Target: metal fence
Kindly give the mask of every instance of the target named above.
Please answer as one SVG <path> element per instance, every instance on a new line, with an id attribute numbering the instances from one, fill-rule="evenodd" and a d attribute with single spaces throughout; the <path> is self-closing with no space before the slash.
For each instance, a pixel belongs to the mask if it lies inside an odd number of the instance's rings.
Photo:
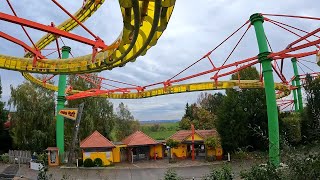
<path id="1" fill-rule="evenodd" d="M 17 163 L 19 162 L 25 164 L 29 163 L 31 159 L 31 152 L 29 151 L 13 150 L 9 150 L 9 162 L 12 163 Z"/>

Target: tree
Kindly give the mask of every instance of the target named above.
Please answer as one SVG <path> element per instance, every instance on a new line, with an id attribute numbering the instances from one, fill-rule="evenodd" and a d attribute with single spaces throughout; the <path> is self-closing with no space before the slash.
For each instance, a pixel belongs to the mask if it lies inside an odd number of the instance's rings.
<path id="1" fill-rule="evenodd" d="M 196 106 L 196 104 L 194 103 L 189 106 L 188 102 L 186 105 L 185 112 L 185 113 L 183 117 L 184 118 L 194 119 L 193 118 L 193 110 Z"/>
<path id="2" fill-rule="evenodd" d="M 224 96 L 224 95 L 220 93 L 212 94 L 205 92 L 207 93 L 201 93 L 198 98 L 197 101 L 197 105 L 196 103 L 192 103 L 190 107 L 188 103 L 186 104 L 185 113 L 183 117 L 179 123 L 179 128 L 182 129 L 190 129 L 190 124 L 194 124 L 195 128 L 198 129 L 211 129 L 215 127 L 215 123 L 214 122 L 217 117 L 217 112 L 219 107 L 222 103 Z"/>
<path id="3" fill-rule="evenodd" d="M 181 129 L 185 129 L 187 130 L 191 128 L 190 124 L 194 124 L 195 128 L 198 129 L 210 129 L 214 128 L 214 125 L 215 115 L 208 110 L 202 107 L 201 106 L 201 105 L 193 103 L 191 106 L 188 106 L 188 102 L 186 106 L 186 110 L 185 114 L 179 123 L 179 128 Z"/>
<path id="4" fill-rule="evenodd" d="M 11 132 L 13 140 L 14 146 L 19 149 L 32 150 L 32 151 L 41 152 L 49 146 L 54 146 L 55 142 L 55 120 L 54 116 L 55 112 L 55 103 L 54 92 L 41 87 L 36 85 L 29 82 L 25 82 L 19 85 L 15 88 L 11 86 L 11 97 L 8 103 L 15 107 L 16 111 L 12 116 L 12 127 Z"/>
<path id="5" fill-rule="evenodd" d="M 170 138 L 170 140 L 169 138 L 166 142 L 166 145 L 170 147 L 169 150 L 169 163 L 171 158 L 172 158 L 171 153 L 171 149 L 173 148 L 177 148 L 179 144 L 179 142 L 175 140 Z M 174 156 L 173 157 L 174 159 Z"/>
<path id="6" fill-rule="evenodd" d="M 212 114 L 207 110 L 201 107 L 196 107 L 195 109 L 194 107 L 193 116 L 194 118 L 192 123 L 194 124 L 195 129 L 201 129 L 205 130 L 206 129 L 210 129 L 214 128 L 214 122 L 215 118 L 213 114 Z"/>
<path id="7" fill-rule="evenodd" d="M 216 114 L 220 106 L 223 102 L 224 95 L 223 94 L 219 92 L 219 93 L 212 94 L 205 92 L 200 94 L 197 100 L 197 104 L 201 107 L 208 111 L 213 115 L 217 115 Z"/>
<path id="8" fill-rule="evenodd" d="M 6 152 L 11 148 L 12 144 L 12 140 L 9 134 L 9 131 L 5 130 L 4 128 L 4 124 L 8 118 L 8 113 L 10 112 L 3 107 L 5 107 L 5 103 L 1 101 L 0 102 L 0 141 L 2 145 L 0 147 L 0 151 L 3 151 Z M 0 100 L 2 97 L 2 92 L 1 77 L 0 80 Z M 0 153 L 1 155 L 1 152 Z"/>
<path id="9" fill-rule="evenodd" d="M 220 146 L 220 142 L 219 141 L 216 137 L 212 136 L 210 137 L 209 137 L 206 139 L 205 139 L 204 143 L 206 147 L 214 148 Z"/>
<path id="10" fill-rule="evenodd" d="M 93 131 L 97 130 L 104 136 L 112 140 L 111 133 L 114 127 L 115 123 L 115 115 L 113 112 L 113 104 L 105 98 L 89 97 L 85 98 L 68 101 L 67 106 L 71 108 L 76 108 L 82 103 L 84 103 L 84 108 L 81 121 L 80 123 L 79 138 L 83 139 L 90 135 Z M 73 89 L 82 90 L 86 90 L 90 89 L 95 88 L 96 85 L 78 76 L 72 75 L 68 77 L 69 84 Z M 67 140 L 66 143 L 67 147 L 71 143 L 71 139 L 73 134 L 72 131 L 73 131 L 74 121 L 69 121 L 65 121 L 67 127 L 66 129 L 65 136 Z M 95 73 L 90 77 L 93 82 L 98 81 L 98 78 L 95 78 Z"/>
<path id="11" fill-rule="evenodd" d="M 230 90 L 226 90 L 226 96 L 223 101 L 222 105 L 218 111 L 218 118 L 216 122 L 216 127 L 220 135 L 223 148 L 228 151 L 243 147 L 252 146 L 256 149 L 266 149 L 268 142 L 266 138 L 267 136 L 267 121 L 268 123 L 266 108 L 267 110 L 266 103 L 265 94 L 263 89 L 242 89 L 239 91 L 232 89 L 228 89 Z M 250 80 L 259 79 L 259 74 L 257 70 L 253 67 L 248 68 L 244 69 L 239 72 L 232 75 L 232 79 L 236 80 L 240 77 L 241 80 Z"/>
<path id="12" fill-rule="evenodd" d="M 117 115 L 115 119 L 116 119 L 115 134 L 116 139 L 119 141 L 123 139 L 132 133 L 138 130 L 140 125 L 138 121 L 135 120 L 133 116 L 129 110 L 127 106 L 126 106 L 121 102 L 118 107 L 117 110 Z"/>
<path id="13" fill-rule="evenodd" d="M 303 139 L 306 142 L 311 142 L 316 140 L 320 140 L 320 87 L 320 78 L 312 79 L 311 75 L 307 75 L 306 77 L 306 81 L 304 86 L 306 94 L 307 98 L 306 96 L 307 101 L 306 106 L 304 109 L 301 121 L 301 127 Z"/>
<path id="14" fill-rule="evenodd" d="M 188 118 L 190 117 L 183 117 L 179 122 L 179 128 L 185 130 L 187 130 L 191 128 L 191 125 L 192 121 Z"/>

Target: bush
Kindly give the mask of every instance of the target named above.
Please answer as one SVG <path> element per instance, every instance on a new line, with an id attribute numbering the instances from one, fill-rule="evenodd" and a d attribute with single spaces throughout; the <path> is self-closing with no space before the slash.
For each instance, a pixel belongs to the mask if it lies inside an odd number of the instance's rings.
<path id="1" fill-rule="evenodd" d="M 215 137 L 211 136 L 212 137 L 207 137 L 209 138 L 205 139 L 204 143 L 206 147 L 213 148 L 219 146 L 220 146 L 220 144 L 219 140 Z"/>
<path id="2" fill-rule="evenodd" d="M 48 157 L 46 153 L 42 153 L 37 156 L 37 161 L 40 162 L 45 165 L 48 165 Z"/>
<path id="3" fill-rule="evenodd" d="M 290 169 L 290 173 L 292 177 L 292 179 L 298 179 L 296 180 L 303 179 L 319 179 L 320 175 L 320 154 L 319 152 L 315 154 L 306 155 L 308 156 L 300 155 L 292 156 L 289 161 L 288 164 Z"/>
<path id="4" fill-rule="evenodd" d="M 294 144 L 298 144 L 301 140 L 302 139 L 301 132 L 301 125 L 300 118 L 298 114 L 293 114 L 291 115 L 286 117 L 282 119 L 282 125 L 283 127 L 282 132 L 285 136 L 289 143 Z"/>
<path id="5" fill-rule="evenodd" d="M 210 174 L 204 176 L 203 179 L 204 180 L 232 180 L 233 178 L 231 170 L 231 168 L 227 166 L 223 166 L 225 167 L 222 167 L 222 169 L 217 169 L 219 170 L 212 169 L 210 173 Z"/>
<path id="6" fill-rule="evenodd" d="M 206 161 L 211 162 L 215 161 L 216 160 L 216 156 L 207 156 L 206 159 Z"/>
<path id="7" fill-rule="evenodd" d="M 238 159 L 243 159 L 241 160 L 245 159 L 249 159 L 250 157 L 246 149 L 242 148 L 238 148 L 236 152 L 234 153 L 233 158 Z"/>
<path id="8" fill-rule="evenodd" d="M 52 176 L 52 174 L 48 174 L 48 166 L 42 162 L 42 167 L 39 172 L 37 176 L 37 180 L 47 180 L 52 179 L 53 174 Z"/>
<path id="9" fill-rule="evenodd" d="M 168 169 L 165 173 L 164 180 L 182 180 L 182 178 L 177 175 L 176 171 L 172 169 Z"/>
<path id="10" fill-rule="evenodd" d="M 291 179 L 289 178 L 288 178 L 285 170 L 287 169 L 281 167 L 277 168 L 271 164 L 261 164 L 263 165 L 258 165 L 252 166 L 250 170 L 248 171 L 241 171 L 240 175 L 242 179 L 249 180 L 258 180 L 256 179 L 263 180 L 274 180 Z"/>
<path id="11" fill-rule="evenodd" d="M 170 148 L 174 148 L 178 147 L 179 143 L 178 141 L 172 139 L 168 139 L 166 143 L 166 145 L 170 147 Z"/>
<path id="12" fill-rule="evenodd" d="M 88 158 L 86 159 L 85 159 L 83 164 L 85 168 L 86 167 L 94 167 L 94 163 L 93 163 L 92 159 Z"/>
<path id="13" fill-rule="evenodd" d="M 103 165 L 103 163 L 101 159 L 100 158 L 96 158 L 93 162 L 95 166 L 100 167 L 104 166 Z"/>
<path id="14" fill-rule="evenodd" d="M 8 163 L 9 161 L 9 156 L 6 152 L 5 154 L 1 155 L 1 158 L 4 163 Z"/>

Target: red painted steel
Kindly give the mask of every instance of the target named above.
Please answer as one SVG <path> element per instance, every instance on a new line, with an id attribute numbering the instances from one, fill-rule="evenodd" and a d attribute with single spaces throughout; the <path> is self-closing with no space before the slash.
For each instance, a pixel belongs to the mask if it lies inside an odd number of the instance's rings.
<path id="1" fill-rule="evenodd" d="M 42 31 L 44 31 L 50 33 L 67 38 L 83 43 L 89 45 L 103 49 L 107 48 L 108 46 L 100 39 L 95 40 L 91 40 L 87 38 L 74 34 L 71 33 L 66 31 L 60 30 L 54 27 L 48 26 L 35 22 L 25 19 L 17 17 L 7 14 L 0 12 L 0 20 L 2 20 L 13 23 L 25 26 Z"/>

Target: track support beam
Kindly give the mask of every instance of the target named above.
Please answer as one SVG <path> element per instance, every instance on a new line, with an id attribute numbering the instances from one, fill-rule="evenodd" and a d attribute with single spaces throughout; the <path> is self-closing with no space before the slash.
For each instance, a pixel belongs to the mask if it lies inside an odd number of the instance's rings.
<path id="1" fill-rule="evenodd" d="M 279 132 L 278 113 L 276 101 L 275 86 L 273 75 L 272 65 L 271 63 L 272 59 L 267 57 L 270 54 L 263 25 L 264 20 L 262 14 L 257 13 L 250 16 L 250 20 L 255 29 L 256 36 L 258 44 L 259 50 L 258 60 L 262 65 L 266 96 L 267 109 L 268 119 L 268 124 L 269 146 L 269 162 L 277 167 L 279 166 L 280 162 L 279 137 Z"/>
<path id="2" fill-rule="evenodd" d="M 65 96 L 66 84 L 66 75 L 59 75 L 58 93 L 57 104 L 57 108 L 56 127 L 56 142 L 58 149 L 59 147 L 60 159 L 62 163 L 64 159 L 64 117 L 58 114 L 59 111 L 64 108 L 64 104 L 66 100 Z M 62 49 L 62 59 L 67 59 L 71 50 L 71 48 L 66 46 L 63 46 Z"/>
<path id="3" fill-rule="evenodd" d="M 295 112 L 298 112 L 299 110 L 298 100 L 297 95 L 297 89 L 295 88 L 296 89 L 292 89 L 294 101 L 294 104 Z M 292 80 L 292 86 L 295 87 L 296 87 L 296 83 L 295 80 Z"/>
<path id="4" fill-rule="evenodd" d="M 292 58 L 291 60 L 292 62 L 294 73 L 295 79 L 294 77 L 295 84 L 297 88 L 297 94 L 298 106 L 298 110 L 301 112 L 303 109 L 303 105 L 302 94 L 301 87 L 300 78 L 297 66 L 297 60 L 296 58 Z"/>

